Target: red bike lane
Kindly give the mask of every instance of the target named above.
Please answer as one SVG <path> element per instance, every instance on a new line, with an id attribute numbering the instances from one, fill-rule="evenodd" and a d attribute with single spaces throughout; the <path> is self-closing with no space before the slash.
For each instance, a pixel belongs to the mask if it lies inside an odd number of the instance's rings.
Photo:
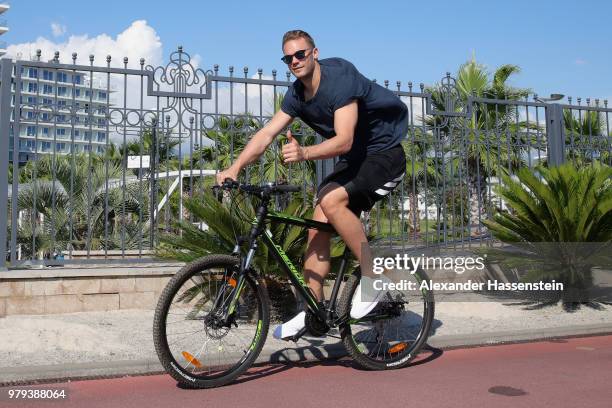
<path id="1" fill-rule="evenodd" d="M 174 380 L 166 375 L 147 376 L 70 382 L 24 387 L 0 388 L 0 407 L 15 407 L 221 407 L 247 406 L 252 407 L 468 407 L 587 407 L 591 408 L 612 406 L 612 336 L 588 337 L 442 351 L 424 351 L 409 369 L 373 372 L 359 369 L 348 359 L 322 362 L 284 365 L 268 365 L 255 367 L 233 384 L 220 388 L 204 390 L 187 390 L 179 388 Z M 7 400 L 7 389 L 66 388 L 69 398 L 58 402 L 21 401 Z"/>

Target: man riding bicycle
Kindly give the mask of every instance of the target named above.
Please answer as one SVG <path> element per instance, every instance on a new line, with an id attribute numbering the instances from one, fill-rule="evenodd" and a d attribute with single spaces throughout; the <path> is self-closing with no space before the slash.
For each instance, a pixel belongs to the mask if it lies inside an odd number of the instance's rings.
<path id="1" fill-rule="evenodd" d="M 217 174 L 217 183 L 221 183 L 227 178 L 237 180 L 239 172 L 247 165 L 256 161 L 277 136 L 297 117 L 326 139 L 320 144 L 304 147 L 287 131 L 288 142 L 282 147 L 283 161 L 287 163 L 340 157 L 332 173 L 325 178 L 317 190 L 317 201 L 312 219 L 331 223 L 361 265 L 362 276 L 360 284 L 372 286 L 371 253 L 363 226 L 359 218 L 362 211 L 368 211 L 400 183 L 405 172 L 406 158 L 400 142 L 408 130 L 408 108 L 394 93 L 364 77 L 350 62 L 340 58 L 318 59 L 319 53 L 311 36 L 302 30 L 292 30 L 282 36 L 283 60 L 297 79 L 285 94 L 281 108 L 266 125 L 254 135 L 234 163 L 227 169 Z M 323 301 L 323 280 L 330 270 L 330 233 L 318 230 L 309 230 L 303 272 L 308 285 L 318 300 Z M 358 319 L 368 314 L 377 304 L 384 291 L 378 291 L 372 300 L 361 300 L 361 287 L 357 287 L 350 316 Z M 273 334 L 278 339 L 291 338 L 305 327 L 305 312 L 300 312 L 297 316 L 276 328 Z"/>

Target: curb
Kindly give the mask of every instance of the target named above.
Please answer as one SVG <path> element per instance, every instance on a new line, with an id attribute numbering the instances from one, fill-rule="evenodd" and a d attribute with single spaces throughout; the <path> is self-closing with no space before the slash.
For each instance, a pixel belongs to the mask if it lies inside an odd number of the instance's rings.
<path id="1" fill-rule="evenodd" d="M 125 360 L 119 361 L 19 367 L 5 367 L 0 374 L 0 387 L 4 386 L 108 378 L 127 376 L 163 374 L 163 368 L 157 359 L 145 359 L 141 360 Z M 554 339 L 612 334 L 612 324 L 591 324 L 553 328 L 544 328 L 537 332 L 529 330 L 502 331 L 464 335 L 453 335 L 431 336 L 427 344 L 431 348 L 445 350 L 537 341 Z M 343 345 L 340 341 L 333 343 L 324 341 L 320 338 L 305 337 L 298 342 L 296 347 L 291 343 L 287 343 L 287 347 L 280 349 L 265 346 L 256 362 L 260 364 L 273 363 L 291 363 L 309 361 L 320 361 L 340 358 L 347 355 Z M 301 345 L 308 341 L 310 345 Z"/>

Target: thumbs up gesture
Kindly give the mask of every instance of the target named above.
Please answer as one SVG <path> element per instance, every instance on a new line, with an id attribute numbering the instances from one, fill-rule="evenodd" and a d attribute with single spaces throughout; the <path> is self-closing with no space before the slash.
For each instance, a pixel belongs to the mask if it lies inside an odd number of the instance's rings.
<path id="1" fill-rule="evenodd" d="M 288 143 L 282 146 L 282 151 L 283 159 L 284 163 L 298 162 L 302 161 L 307 160 L 306 153 L 306 148 L 302 147 L 298 142 L 293 136 L 289 129 L 287 133 Z"/>

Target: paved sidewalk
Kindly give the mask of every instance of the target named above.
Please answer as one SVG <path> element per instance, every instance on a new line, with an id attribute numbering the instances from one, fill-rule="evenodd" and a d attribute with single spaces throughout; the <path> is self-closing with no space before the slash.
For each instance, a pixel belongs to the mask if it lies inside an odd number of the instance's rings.
<path id="1" fill-rule="evenodd" d="M 125 311 L 76 313 L 60 315 L 32 316 L 10 316 L 0 319 L 0 383 L 20 381 L 158 372 L 161 368 L 154 349 L 152 337 L 153 311 Z M 432 347 L 447 348 L 580 335 L 612 333 L 612 306 L 602 306 L 601 310 L 584 307 L 572 313 L 564 312 L 559 305 L 530 311 L 516 302 L 443 302 L 436 304 L 434 331 L 428 343 Z M 305 337 L 296 344 L 273 339 L 270 332 L 265 346 L 259 358 L 259 362 L 275 362 L 333 358 L 344 355 L 344 349 L 339 339 L 332 337 L 321 338 Z"/>

